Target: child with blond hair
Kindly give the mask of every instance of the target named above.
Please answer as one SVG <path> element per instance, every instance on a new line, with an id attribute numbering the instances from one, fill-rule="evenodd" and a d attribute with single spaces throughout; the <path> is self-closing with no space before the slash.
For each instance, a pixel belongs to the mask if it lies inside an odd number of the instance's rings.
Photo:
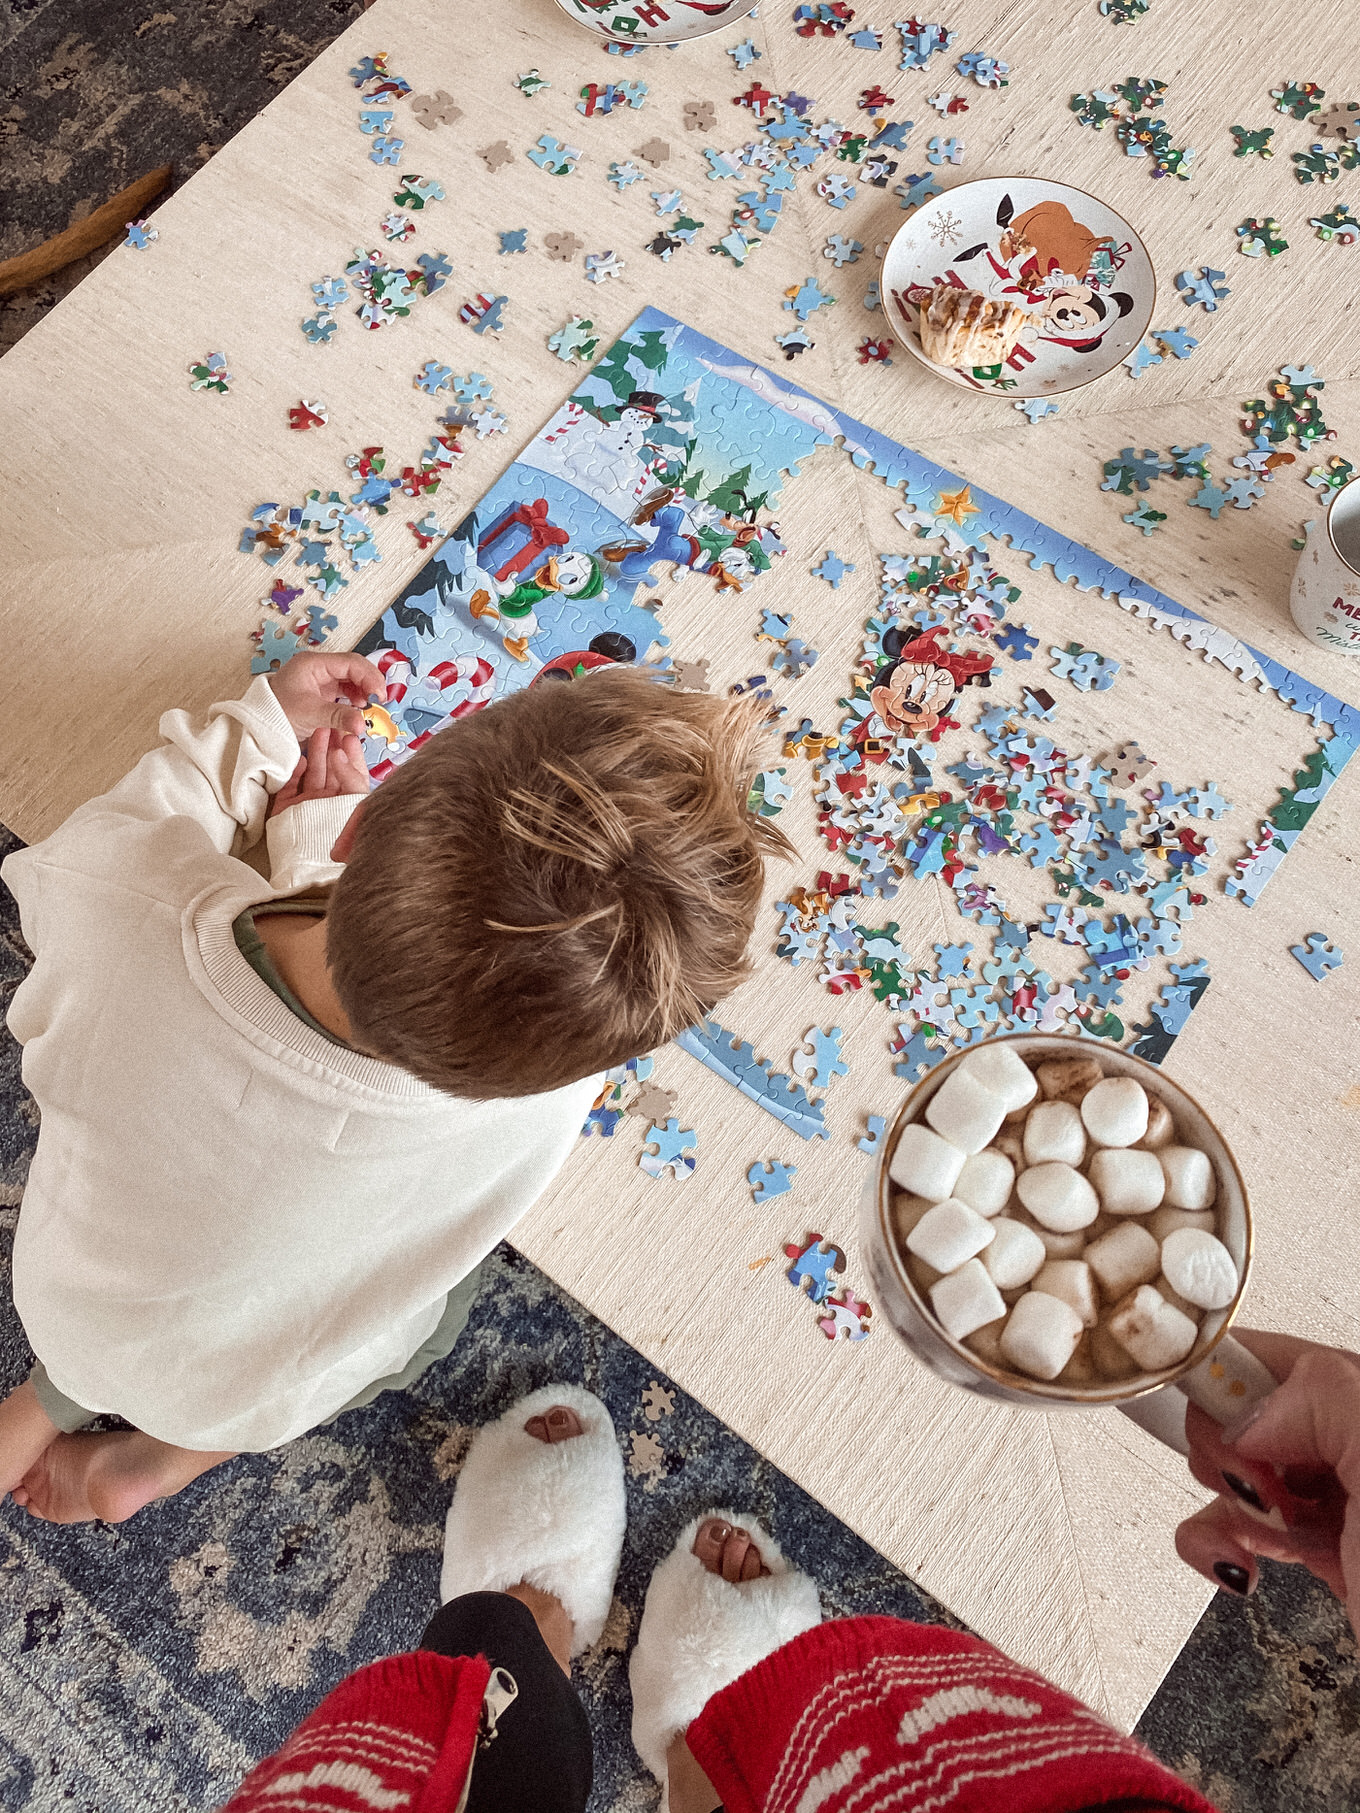
<path id="1" fill-rule="evenodd" d="M 694 1023 L 743 978 L 766 854 L 788 846 L 745 806 L 763 725 L 748 703 L 683 692 L 623 666 L 518 692 L 450 725 L 371 794 L 360 745 L 363 701 L 384 690 L 379 671 L 359 655 L 302 654 L 196 724 L 178 710 L 161 719 L 162 743 L 110 792 L 82 806 L 50 837 L 3 864 L 35 962 L 8 1013 L 42 1123 L 15 1238 L 13 1295 L 37 1364 L 0 1408 L 0 1491 L 50 1521 L 120 1520 L 244 1450 L 269 1450 L 415 1376 L 450 1350 L 470 1311 L 479 1263 L 542 1192 L 568 1155 L 606 1070 Z M 133 1429 L 80 1434 L 94 1417 L 112 1412 Z"/>

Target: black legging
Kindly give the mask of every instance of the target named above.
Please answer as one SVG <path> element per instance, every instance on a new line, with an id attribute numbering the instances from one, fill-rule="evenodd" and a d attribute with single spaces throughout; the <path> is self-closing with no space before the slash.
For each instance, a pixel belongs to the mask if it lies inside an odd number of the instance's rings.
<path id="1" fill-rule="evenodd" d="M 578 1696 L 547 1647 L 527 1606 L 501 1592 L 476 1592 L 451 1600 L 435 1615 L 421 1639 L 420 1648 L 451 1657 L 485 1656 L 493 1668 L 502 1668 L 516 1681 L 518 1696 L 499 1717 L 496 1736 L 476 1751 L 466 1813 L 584 1813 L 594 1777 L 590 1729 Z"/>

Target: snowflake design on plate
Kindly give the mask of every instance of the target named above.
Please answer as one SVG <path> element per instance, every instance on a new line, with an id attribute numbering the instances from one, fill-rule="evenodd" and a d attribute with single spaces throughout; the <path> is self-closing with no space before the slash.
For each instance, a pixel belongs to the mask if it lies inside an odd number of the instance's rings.
<path id="1" fill-rule="evenodd" d="M 937 214 L 930 226 L 930 236 L 937 241 L 942 248 L 953 244 L 961 235 L 962 221 L 956 214 L 946 210 Z"/>

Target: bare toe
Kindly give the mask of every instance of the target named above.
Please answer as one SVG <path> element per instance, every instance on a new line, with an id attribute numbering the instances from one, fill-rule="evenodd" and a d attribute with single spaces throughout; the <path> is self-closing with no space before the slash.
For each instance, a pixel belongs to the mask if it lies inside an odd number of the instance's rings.
<path id="1" fill-rule="evenodd" d="M 549 1408 L 545 1413 L 537 1414 L 526 1421 L 525 1429 L 534 1439 L 550 1444 L 569 1440 L 584 1433 L 583 1427 L 576 1412 L 569 1407 L 558 1405 Z"/>
<path id="2" fill-rule="evenodd" d="M 733 1583 L 751 1580 L 769 1572 L 748 1533 L 721 1519 L 710 1519 L 702 1523 L 696 1535 L 692 1551 L 700 1560 L 705 1569 Z"/>

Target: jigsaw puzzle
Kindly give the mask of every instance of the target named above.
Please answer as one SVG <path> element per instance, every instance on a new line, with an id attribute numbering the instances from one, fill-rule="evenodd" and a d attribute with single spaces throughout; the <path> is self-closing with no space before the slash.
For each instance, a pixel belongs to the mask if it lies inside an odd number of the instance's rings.
<path id="1" fill-rule="evenodd" d="M 1150 1028 L 1126 1027 L 1116 1009 L 1128 977 L 1179 953 L 1208 866 L 1233 776 L 1220 769 L 1221 791 L 1182 774 L 1160 795 L 1129 732 L 1153 738 L 1118 708 L 1120 662 L 1082 643 L 1056 644 L 1020 620 L 1021 586 L 1006 575 L 1040 568 L 1119 609 L 1310 716 L 1322 739 L 1261 822 L 1227 821 L 1247 846 L 1222 886 L 1251 906 L 1360 742 L 1360 716 L 1152 586 L 695 330 L 648 308 L 578 381 L 572 394 L 359 642 L 388 677 L 384 734 L 367 739 L 364 753 L 379 780 L 447 725 L 506 691 L 620 660 L 675 671 L 653 585 L 670 574 L 711 586 L 779 656 L 751 689 L 783 700 L 816 656 L 762 584 L 785 553 L 776 518 L 787 484 L 818 451 L 836 446 L 900 497 L 907 552 L 883 554 L 877 582 L 823 543 L 813 555 L 826 597 L 874 587 L 862 653 L 838 719 L 788 718 L 783 768 L 767 767 L 753 809 L 777 812 L 810 775 L 822 838 L 855 871 L 835 887 L 795 888 L 781 907 L 780 952 L 836 995 L 866 987 L 903 1020 L 893 1051 L 899 1076 L 917 1077 L 953 1048 L 1008 1026 L 1041 1026 L 1166 1049 L 1208 976 L 1173 983 Z M 735 1032 L 709 1021 L 677 1042 L 803 1138 L 827 1137 L 822 1078 L 838 1073 L 829 1043 L 798 1057 L 818 1100 Z M 858 912 L 929 876 L 990 939 L 941 945 L 938 976 Z M 1128 448 L 1106 465 L 1107 485 L 1139 506 L 1187 475 L 1240 509 L 1255 475 L 1211 488 L 1202 445 L 1161 454 Z M 337 532 L 345 548 L 369 534 L 362 509 L 337 497 L 311 524 L 321 587 Z M 1087 754 L 1065 739 L 1075 704 L 1110 699 L 1113 716 Z M 1059 898 L 1023 913 L 1007 910 L 1008 877 L 1035 875 Z M 1069 981 L 1048 973 L 1041 940 L 1073 945 L 1086 968 Z M 592 358 L 592 324 L 578 318 L 553 339 L 564 357 Z M 808 279 L 785 299 L 800 318 L 831 301 Z M 685 1148 L 646 1156 L 676 1177 L 694 1164 Z M 1097 598 L 1083 614 L 1083 637 L 1100 642 Z M 934 745 L 966 724 L 969 741 L 941 756 Z M 981 872 L 981 861 L 1015 852 L 1022 862 Z M 270 556 L 269 527 L 247 531 Z M 292 634 L 271 641 L 281 659 Z"/>

